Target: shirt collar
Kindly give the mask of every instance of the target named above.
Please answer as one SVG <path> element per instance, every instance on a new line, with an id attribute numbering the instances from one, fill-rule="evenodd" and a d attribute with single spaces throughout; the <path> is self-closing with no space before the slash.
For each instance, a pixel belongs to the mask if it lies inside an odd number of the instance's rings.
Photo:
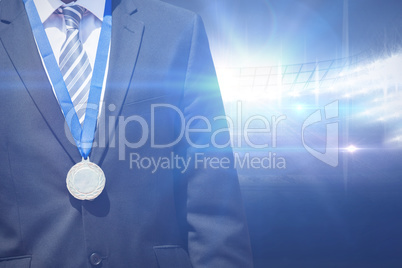
<path id="1" fill-rule="evenodd" d="M 43 24 L 51 15 L 58 8 L 65 4 L 60 0 L 33 0 L 38 12 L 40 19 Z M 79 5 L 85 8 L 98 18 L 99 20 L 103 21 L 103 16 L 105 5 L 105 0 L 76 0 L 75 4 Z"/>
<path id="2" fill-rule="evenodd" d="M 101 21 L 103 21 L 103 17 L 104 13 L 105 5 L 106 0 L 77 0 L 76 3 L 77 4 L 85 8 L 98 18 Z"/>

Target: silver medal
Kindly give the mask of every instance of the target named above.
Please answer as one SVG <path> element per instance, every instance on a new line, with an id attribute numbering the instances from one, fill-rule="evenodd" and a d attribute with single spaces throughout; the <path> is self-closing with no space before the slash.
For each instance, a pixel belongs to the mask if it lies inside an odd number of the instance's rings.
<path id="1" fill-rule="evenodd" d="M 87 160 L 83 159 L 80 163 L 78 163 L 71 168 L 68 173 L 66 179 L 67 187 L 72 196 L 80 200 L 92 200 L 99 196 L 103 190 L 105 186 L 105 177 L 104 173 L 101 168 L 97 165 L 89 161 L 89 157 Z"/>

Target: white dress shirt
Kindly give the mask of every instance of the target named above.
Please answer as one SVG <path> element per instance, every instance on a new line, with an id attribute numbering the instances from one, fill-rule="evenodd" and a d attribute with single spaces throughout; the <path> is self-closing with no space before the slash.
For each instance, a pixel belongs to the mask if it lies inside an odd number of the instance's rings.
<path id="1" fill-rule="evenodd" d="M 33 0 L 46 33 L 57 62 L 59 62 L 61 48 L 66 38 L 66 27 L 63 15 L 55 12 L 60 6 L 79 5 L 87 9 L 81 21 L 79 31 L 79 37 L 88 56 L 92 69 L 93 70 L 100 33 L 102 24 L 105 5 L 105 0 L 79 0 L 66 4 L 59 0 Z M 101 97 L 101 106 L 103 100 L 105 89 L 107 73 L 108 73 L 108 61 L 107 63 Z M 41 59 L 47 73 L 48 74 L 46 67 Z"/>

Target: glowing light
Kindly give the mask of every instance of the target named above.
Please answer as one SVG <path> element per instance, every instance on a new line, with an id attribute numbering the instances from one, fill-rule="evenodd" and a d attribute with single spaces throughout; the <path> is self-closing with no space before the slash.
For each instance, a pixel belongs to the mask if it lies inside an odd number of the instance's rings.
<path id="1" fill-rule="evenodd" d="M 294 97 L 298 97 L 301 95 L 297 92 L 293 92 L 289 94 L 289 96 Z"/>
<path id="2" fill-rule="evenodd" d="M 353 145 L 350 145 L 350 146 L 345 149 L 350 153 L 353 153 L 357 151 L 359 149 Z"/>

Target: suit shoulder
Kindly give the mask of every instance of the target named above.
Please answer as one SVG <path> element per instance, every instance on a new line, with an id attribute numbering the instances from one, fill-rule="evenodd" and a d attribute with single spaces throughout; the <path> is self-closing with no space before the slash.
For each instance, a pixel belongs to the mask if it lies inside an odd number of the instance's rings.
<path id="1" fill-rule="evenodd" d="M 143 13 L 146 17 L 147 16 L 151 15 L 152 20 L 156 20 L 160 23 L 166 22 L 167 23 L 172 23 L 177 22 L 183 24 L 187 24 L 192 23 L 200 17 L 197 14 L 191 11 L 162 1 L 156 0 L 136 0 L 136 4 L 138 8 L 139 13 Z"/>

